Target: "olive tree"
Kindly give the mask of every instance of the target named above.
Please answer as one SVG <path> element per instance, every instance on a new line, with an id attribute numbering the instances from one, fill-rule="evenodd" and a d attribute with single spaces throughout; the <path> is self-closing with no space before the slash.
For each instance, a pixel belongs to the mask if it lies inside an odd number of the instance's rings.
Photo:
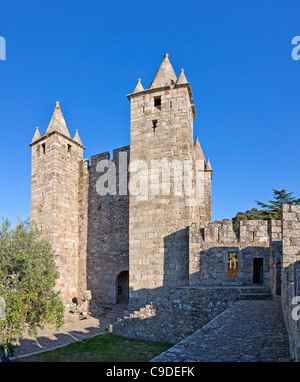
<path id="1" fill-rule="evenodd" d="M 59 292 L 54 289 L 58 275 L 55 259 L 55 254 L 48 241 L 41 238 L 38 230 L 28 221 L 20 221 L 12 228 L 7 220 L 2 223 L 0 230 L 0 300 L 1 304 L 0 327 L 0 354 L 4 362 L 13 354 L 14 344 L 19 340 L 27 329 L 30 334 L 36 335 L 38 328 L 44 329 L 47 324 L 58 329 L 63 325 L 64 307 Z"/>

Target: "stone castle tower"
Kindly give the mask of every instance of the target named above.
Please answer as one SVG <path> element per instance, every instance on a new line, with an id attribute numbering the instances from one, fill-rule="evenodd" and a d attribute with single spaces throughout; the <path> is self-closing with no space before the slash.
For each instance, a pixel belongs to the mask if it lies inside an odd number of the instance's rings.
<path id="1" fill-rule="evenodd" d="M 198 138 L 193 139 L 193 120 L 196 116 L 191 87 L 183 71 L 177 77 L 166 54 L 149 88 L 143 89 L 140 79 L 132 94 L 128 95 L 131 110 L 130 145 L 115 150 L 111 160 L 108 152 L 92 156 L 90 165 L 83 158 L 84 147 L 77 132 L 72 140 L 58 102 L 46 132 L 42 137 L 37 129 L 31 144 L 32 152 L 32 179 L 31 218 L 44 235 L 49 238 L 58 256 L 58 264 L 60 275 L 58 286 L 66 303 L 70 303 L 73 299 L 82 300 L 86 291 L 90 291 L 94 301 L 101 305 L 111 305 L 129 298 L 132 307 L 145 303 L 151 299 L 179 286 L 189 285 L 189 227 L 193 221 L 202 226 L 211 221 L 211 187 L 212 171 L 209 160 L 205 160 Z M 117 177 L 116 181 L 117 195 L 100 195 L 97 191 L 97 183 L 101 174 L 98 163 L 105 160 L 115 165 Z M 129 194 L 120 193 L 120 183 L 124 184 L 124 179 L 129 179 Z M 120 168 L 120 154 L 126 155 L 126 165 Z M 190 198 L 186 191 L 190 187 L 197 190 Z M 137 171 L 140 177 L 137 183 L 136 178 Z M 199 175 L 200 183 L 195 182 Z"/>
<path id="2" fill-rule="evenodd" d="M 41 136 L 37 128 L 31 144 L 32 152 L 31 197 L 31 220 L 37 224 L 37 228 L 49 239 L 55 251 L 58 255 L 58 265 L 60 276 L 57 287 L 61 290 L 63 301 L 70 301 L 78 295 L 78 286 L 80 282 L 81 262 L 81 250 L 86 251 L 86 239 L 81 231 L 81 217 L 84 200 L 87 196 L 84 182 L 86 178 L 87 166 L 83 159 L 83 153 L 84 147 L 77 132 L 72 140 L 58 102 L 57 103 L 45 135 Z"/>
<path id="3" fill-rule="evenodd" d="M 188 285 L 189 279 L 189 250 L 188 229 L 190 222 L 196 219 L 203 224 L 211 220 L 211 189 L 210 185 L 212 172 L 209 163 L 206 163 L 197 137 L 194 145 L 193 136 L 193 120 L 196 116 L 191 87 L 186 78 L 183 69 L 177 78 L 170 62 L 167 53 L 149 88 L 144 91 L 140 78 L 133 93 L 129 97 L 131 104 L 130 165 L 139 160 L 146 165 L 144 171 L 149 172 L 150 166 L 152 170 L 150 181 L 145 186 L 145 195 L 135 195 L 130 192 L 129 207 L 129 261 L 130 283 L 130 302 L 132 306 L 147 302 L 152 298 L 176 287 Z M 184 164 L 190 162 L 195 171 L 195 160 L 198 160 L 198 170 L 202 175 L 202 199 L 200 205 L 196 206 L 189 205 L 185 189 L 175 189 L 183 186 L 184 179 L 176 179 L 183 175 Z M 170 184 L 166 184 L 166 180 L 162 176 L 162 166 L 164 162 L 170 177 Z"/>

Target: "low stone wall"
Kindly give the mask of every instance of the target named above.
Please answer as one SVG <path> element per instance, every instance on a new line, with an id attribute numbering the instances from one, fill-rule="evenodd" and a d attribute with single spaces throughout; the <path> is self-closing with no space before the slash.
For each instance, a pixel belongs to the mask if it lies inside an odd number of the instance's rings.
<path id="1" fill-rule="evenodd" d="M 139 310 L 120 320 L 112 326 L 110 331 L 114 333 L 125 337 L 155 341 L 160 342 L 177 343 L 197 330 L 202 327 L 238 300 L 242 290 L 238 287 L 182 287 L 174 290 L 168 293 L 163 297 L 158 298 L 149 304 Z"/>

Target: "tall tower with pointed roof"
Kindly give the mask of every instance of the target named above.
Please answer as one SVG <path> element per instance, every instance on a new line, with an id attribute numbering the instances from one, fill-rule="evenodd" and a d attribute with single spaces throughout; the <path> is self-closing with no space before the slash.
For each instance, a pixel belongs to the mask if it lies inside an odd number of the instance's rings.
<path id="1" fill-rule="evenodd" d="M 165 185 L 162 178 L 150 178 L 150 184 L 144 185 L 143 195 L 135 195 L 130 192 L 129 207 L 129 261 L 130 283 L 130 303 L 132 308 L 145 302 L 149 302 L 152 298 L 176 287 L 188 285 L 189 279 L 189 248 L 188 229 L 190 222 L 198 218 L 203 223 L 211 220 L 210 204 L 203 199 L 210 198 L 208 179 L 211 178 L 211 169 L 206 169 L 206 163 L 198 138 L 194 145 L 193 136 L 193 120 L 196 115 L 191 87 L 182 69 L 177 78 L 169 59 L 169 55 L 165 54 L 164 59 L 158 69 L 148 89 L 143 89 L 140 78 L 132 94 L 128 95 L 131 105 L 130 165 L 132 170 L 141 160 L 148 165 L 141 170 L 146 172 L 155 165 L 159 167 L 163 163 L 169 162 L 171 174 L 169 191 L 164 192 Z M 184 167 L 186 163 L 192 163 L 194 174 L 198 171 L 201 175 L 201 202 L 195 205 L 187 201 L 188 198 L 184 189 L 181 194 L 175 192 L 175 184 L 178 180 L 172 167 L 176 161 Z M 183 177 L 179 182 L 185 183 L 186 173 L 181 172 Z M 198 160 L 198 168 L 194 165 Z"/>
<path id="2" fill-rule="evenodd" d="M 37 128 L 30 146 L 32 150 L 31 199 L 31 220 L 36 223 L 37 227 L 50 241 L 58 257 L 57 260 L 60 276 L 57 287 L 61 292 L 64 303 L 70 303 L 73 298 L 79 296 L 79 288 L 84 288 L 85 277 L 84 272 L 83 259 L 86 255 L 86 239 L 85 220 L 86 212 L 82 207 L 87 196 L 82 194 L 85 189 L 82 182 L 88 171 L 87 164 L 83 159 L 83 152 L 84 148 L 77 130 L 73 140 L 71 138 L 67 126 L 58 102 L 57 103 L 45 134 L 41 135 Z"/>

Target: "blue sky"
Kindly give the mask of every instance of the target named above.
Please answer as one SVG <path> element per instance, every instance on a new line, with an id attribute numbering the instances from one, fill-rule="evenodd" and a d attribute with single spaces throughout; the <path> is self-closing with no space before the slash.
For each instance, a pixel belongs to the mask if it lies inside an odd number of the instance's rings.
<path id="1" fill-rule="evenodd" d="M 194 121 L 194 134 L 198 136 L 205 155 L 209 157 L 214 171 L 212 189 L 213 219 L 232 218 L 236 213 L 256 206 L 254 200 L 266 201 L 272 197 L 271 188 L 286 189 L 300 198 L 299 156 L 300 142 L 299 116 L 300 104 L 300 61 L 291 60 L 292 37 L 300 35 L 300 1 L 262 0 L 165 1 L 161 2 L 125 1 L 57 1 L 45 2 L 34 0 L 5 2 L 0 0 L 0 35 L 6 39 L 7 61 L 0 61 L 0 122 L 2 146 L 0 152 L 0 215 L 14 221 L 18 215 L 24 219 L 30 212 L 30 143 L 36 126 L 45 131 L 58 99 L 71 135 L 77 130 L 86 148 L 85 157 L 89 158 L 93 155 L 129 144 L 129 102 L 126 95 L 132 92 L 139 76 L 145 89 L 149 86 L 166 51 L 177 75 L 182 67 L 192 87 L 197 115 Z"/>

